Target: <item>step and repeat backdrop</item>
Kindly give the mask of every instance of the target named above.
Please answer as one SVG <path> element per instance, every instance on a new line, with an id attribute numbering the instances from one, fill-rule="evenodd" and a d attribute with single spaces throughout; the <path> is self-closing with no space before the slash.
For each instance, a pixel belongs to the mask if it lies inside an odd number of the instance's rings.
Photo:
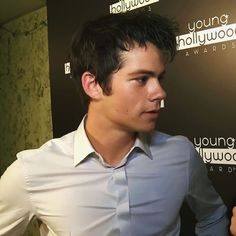
<path id="1" fill-rule="evenodd" d="M 179 23 L 180 31 L 177 37 L 178 51 L 176 58 L 167 68 L 167 73 L 164 85 L 168 95 L 158 123 L 158 129 L 171 135 L 180 134 L 187 136 L 193 143 L 205 162 L 214 185 L 229 208 L 229 213 L 236 200 L 236 86 L 236 0 L 210 0 L 206 1 L 180 0 L 123 0 L 119 1 L 111 0 L 78 0 L 56 1 L 48 0 L 47 4 L 48 10 L 48 23 L 50 74 L 52 103 L 53 127 L 54 137 L 58 137 L 76 129 L 85 113 L 80 102 L 75 85 L 70 75 L 70 68 L 68 54 L 70 43 L 74 32 L 81 27 L 84 21 L 106 14 L 116 14 L 126 11 L 135 11 L 139 10 L 150 11 L 172 18 Z M 182 223 L 182 235 L 194 235 L 193 231 L 195 220 L 187 206 L 183 206 L 181 211 Z"/>

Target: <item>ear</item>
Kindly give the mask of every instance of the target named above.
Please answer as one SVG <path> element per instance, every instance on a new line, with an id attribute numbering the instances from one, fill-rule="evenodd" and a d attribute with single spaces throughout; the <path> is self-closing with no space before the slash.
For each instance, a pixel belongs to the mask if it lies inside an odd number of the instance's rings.
<path id="1" fill-rule="evenodd" d="M 83 73 L 81 79 L 83 88 L 86 94 L 92 99 L 96 100 L 100 99 L 102 94 L 102 90 L 99 84 L 96 82 L 95 77 L 93 74 L 87 71 Z"/>

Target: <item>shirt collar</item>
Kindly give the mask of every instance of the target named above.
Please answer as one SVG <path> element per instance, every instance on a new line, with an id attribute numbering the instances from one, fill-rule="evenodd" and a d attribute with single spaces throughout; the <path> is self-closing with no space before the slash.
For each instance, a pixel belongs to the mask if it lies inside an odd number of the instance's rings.
<path id="1" fill-rule="evenodd" d="M 85 129 L 85 125 L 86 115 L 81 122 L 78 128 L 75 132 L 74 145 L 74 166 L 78 165 L 81 162 L 87 157 L 92 154 L 96 152 L 93 147 L 88 138 Z M 135 149 L 137 148 L 141 150 L 152 160 L 152 156 L 148 142 L 148 135 L 147 135 L 143 133 L 139 133 L 132 148 L 129 153 L 130 153 Z"/>
<path id="2" fill-rule="evenodd" d="M 95 153 L 95 151 L 90 142 L 87 136 L 85 129 L 85 125 L 86 115 L 81 122 L 78 128 L 75 132 L 74 145 L 74 166 L 78 165 L 81 161 L 82 161 L 88 156 L 93 153 Z"/>
<path id="3" fill-rule="evenodd" d="M 152 155 L 150 148 L 148 139 L 149 135 L 146 133 L 139 133 L 134 144 L 133 149 L 137 148 L 142 150 L 147 156 L 148 157 L 151 159 L 153 158 Z"/>

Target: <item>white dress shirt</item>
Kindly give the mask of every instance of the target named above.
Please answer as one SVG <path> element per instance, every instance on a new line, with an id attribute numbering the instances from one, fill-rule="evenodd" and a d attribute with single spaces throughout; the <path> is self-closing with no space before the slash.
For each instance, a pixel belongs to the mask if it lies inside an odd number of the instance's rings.
<path id="1" fill-rule="evenodd" d="M 17 236 L 22 235 L 31 220 L 38 217 L 42 222 L 40 229 L 41 235 L 48 236 L 167 236 L 178 236 L 180 231 L 180 220 L 179 213 L 182 203 L 186 200 L 195 213 L 198 222 L 196 228 L 198 235 L 208 235 L 223 236 L 227 235 L 227 221 L 225 215 L 226 209 L 221 199 L 212 186 L 208 178 L 205 166 L 192 144 L 183 136 L 170 136 L 157 131 L 150 134 L 140 134 L 131 150 L 116 167 L 109 166 L 94 149 L 86 136 L 83 120 L 77 131 L 68 134 L 58 139 L 51 140 L 38 149 L 20 152 L 17 156 L 17 160 L 10 166 L 1 178 L 0 185 L 0 236 Z"/>

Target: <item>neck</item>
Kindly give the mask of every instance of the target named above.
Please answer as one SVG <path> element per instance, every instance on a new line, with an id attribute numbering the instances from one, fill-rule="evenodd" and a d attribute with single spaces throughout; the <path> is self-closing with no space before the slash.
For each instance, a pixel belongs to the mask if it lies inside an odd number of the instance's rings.
<path id="1" fill-rule="evenodd" d="M 108 122 L 101 117 L 95 116 L 88 114 L 87 119 L 85 125 L 85 129 L 88 137 L 95 150 L 99 153 L 108 164 L 115 166 L 120 163 L 120 162 L 133 146 L 136 138 L 136 133 L 133 133 L 118 129 Z"/>

